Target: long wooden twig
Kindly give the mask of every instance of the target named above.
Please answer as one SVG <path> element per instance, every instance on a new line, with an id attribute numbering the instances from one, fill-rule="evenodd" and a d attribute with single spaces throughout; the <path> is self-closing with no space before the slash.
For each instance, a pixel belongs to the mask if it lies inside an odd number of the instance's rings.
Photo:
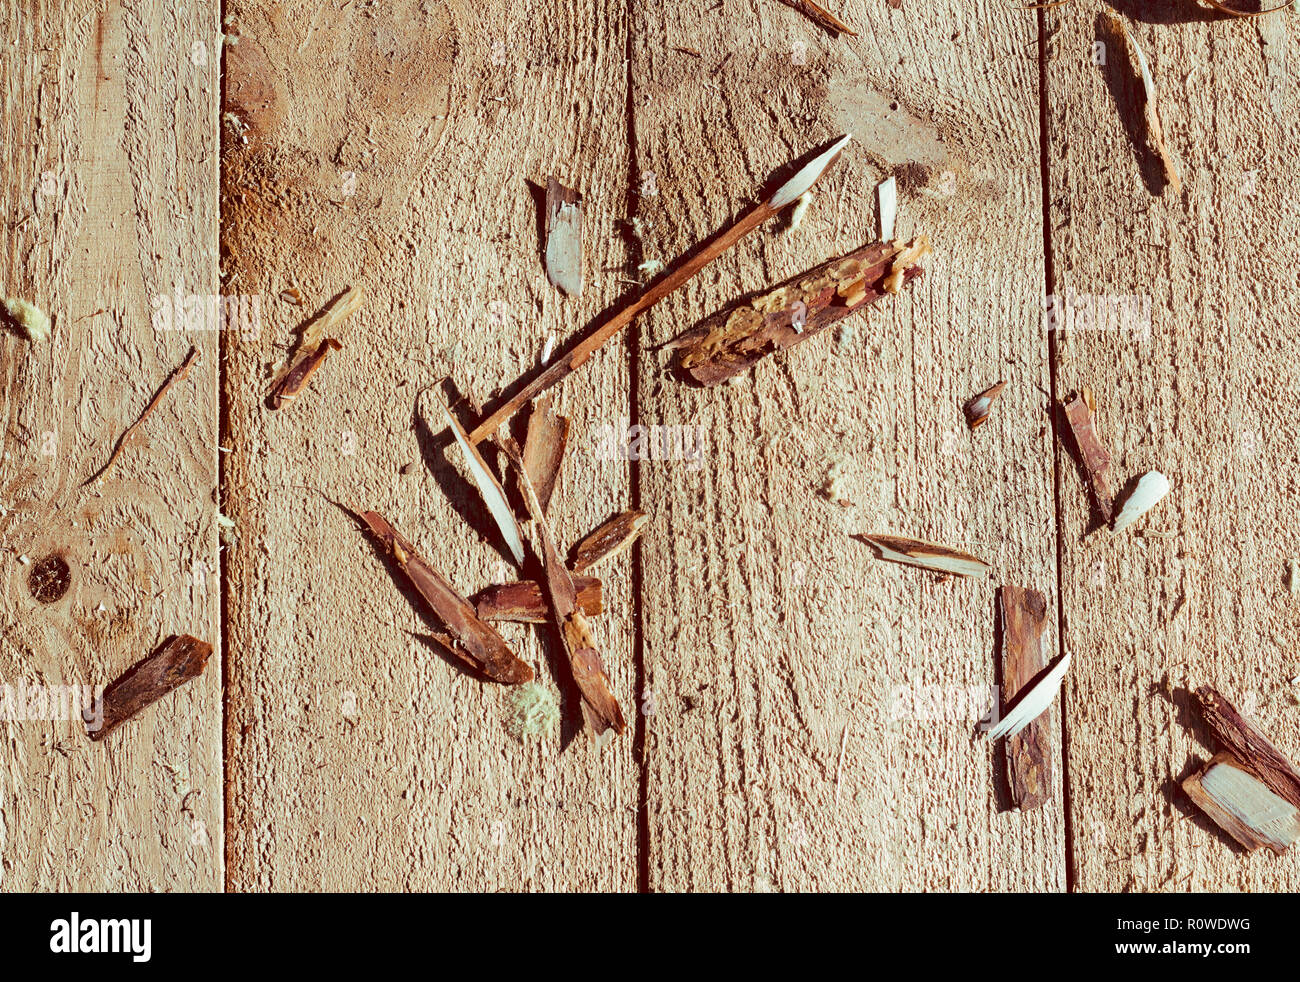
<path id="1" fill-rule="evenodd" d="M 586 618 L 578 602 L 578 594 L 573 577 L 561 559 L 548 523 L 517 446 L 510 437 L 497 441 L 516 471 L 520 490 L 534 526 L 545 574 L 544 585 L 574 679 L 582 698 L 581 705 L 585 722 L 599 736 L 611 728 L 621 734 L 626 726 L 622 711 L 610 688 L 609 680 Z"/>
<path id="2" fill-rule="evenodd" d="M 83 483 L 83 487 L 90 484 L 104 475 L 120 455 L 129 440 L 137 430 L 152 414 L 166 394 L 175 383 L 185 378 L 188 372 L 201 353 L 197 347 L 192 347 L 189 354 L 183 364 L 171 374 L 135 422 L 120 437 L 108 460 L 101 469 L 90 477 Z"/>
<path id="3" fill-rule="evenodd" d="M 584 364 L 592 354 L 629 325 L 636 317 L 685 284 L 704 268 L 731 248 L 742 238 L 796 200 L 815 183 L 836 159 L 851 136 L 845 135 L 803 167 L 771 196 L 753 207 L 703 245 L 689 251 L 630 305 L 617 313 L 588 336 L 552 362 L 516 394 L 482 420 L 470 434 L 470 441 L 477 444 L 492 434 L 535 396 L 558 383 Z"/>

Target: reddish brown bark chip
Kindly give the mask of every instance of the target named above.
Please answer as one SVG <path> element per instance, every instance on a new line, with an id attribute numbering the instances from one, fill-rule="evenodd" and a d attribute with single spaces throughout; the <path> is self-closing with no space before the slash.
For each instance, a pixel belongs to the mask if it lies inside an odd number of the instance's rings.
<path id="1" fill-rule="evenodd" d="M 1041 641 L 1047 615 L 1047 604 L 1044 595 L 1036 590 L 1003 584 L 998 593 L 1001 621 L 1001 701 L 1007 707 L 1046 667 Z M 1017 734 L 1006 739 L 1005 748 L 1008 782 L 1013 803 L 1022 810 L 1038 808 L 1051 798 L 1051 755 L 1050 740 L 1044 715 L 1030 723 Z"/>
<path id="2" fill-rule="evenodd" d="M 895 259 L 912 247 L 898 241 L 868 245 L 815 267 L 750 300 L 739 302 L 713 315 L 673 340 L 678 368 L 693 382 L 705 386 L 717 385 L 745 371 L 767 355 L 794 346 L 887 295 L 896 278 L 908 283 L 923 272 L 917 264 L 894 270 Z"/>
<path id="3" fill-rule="evenodd" d="M 478 616 L 485 621 L 506 621 L 532 623 L 547 623 L 550 619 L 550 608 L 540 583 L 531 580 L 490 586 L 479 592 L 474 599 Z M 603 613 L 602 583 L 598 578 L 574 577 L 578 607 L 589 617 Z"/>
<path id="4" fill-rule="evenodd" d="M 1073 441 L 1075 450 L 1083 466 L 1099 512 L 1106 523 L 1110 523 L 1114 513 L 1114 500 L 1110 472 L 1112 457 L 1102 441 L 1094 417 L 1094 407 L 1090 391 L 1085 387 L 1079 394 L 1062 406 L 1062 411 Z"/>
<path id="5" fill-rule="evenodd" d="M 100 708 L 103 714 L 87 712 L 85 717 L 89 739 L 99 742 L 118 726 L 188 681 L 201 675 L 213 650 L 212 645 L 188 635 L 183 635 L 167 641 L 152 655 L 132 668 L 104 691 Z"/>

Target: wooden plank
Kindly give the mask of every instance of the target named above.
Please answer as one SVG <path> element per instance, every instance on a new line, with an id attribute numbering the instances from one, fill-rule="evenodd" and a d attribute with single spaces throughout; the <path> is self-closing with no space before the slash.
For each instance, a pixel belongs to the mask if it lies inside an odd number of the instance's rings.
<path id="1" fill-rule="evenodd" d="M 216 497 L 218 332 L 203 311 L 217 287 L 217 3 L 83 2 L 64 4 L 8 4 L 0 14 L 0 96 L 6 153 L 0 161 L 1 293 L 34 302 L 53 317 L 52 339 L 34 344 L 0 328 L 0 682 L 13 688 L 106 685 L 174 633 L 192 633 L 217 646 L 220 641 Z M 0 719 L 0 887 L 9 890 L 172 891 L 220 889 L 222 878 L 221 670 L 215 659 L 209 671 L 93 746 L 78 719 Z M 204 356 L 152 414 L 102 481 L 83 486 L 193 344 Z M 66 593 L 44 605 L 31 596 L 24 557 L 40 558 L 61 555 L 68 566 Z M 183 324 L 160 321 L 177 301 L 197 313 Z"/>
<path id="2" fill-rule="evenodd" d="M 1042 591 L 1055 610 L 1055 554 L 1050 441 L 1041 393 L 1048 385 L 1046 340 L 1038 326 L 1043 278 L 1035 22 L 1022 12 L 996 3 L 842 4 L 838 12 L 862 37 L 833 39 L 786 5 L 638 7 L 632 43 L 638 204 L 651 258 L 670 258 L 738 213 L 773 168 L 842 131 L 856 136 L 795 234 L 759 233 L 640 324 L 641 345 L 660 344 L 745 291 L 759 289 L 875 238 L 874 183 L 890 172 L 900 176 L 900 235 L 928 232 L 936 247 L 922 278 L 833 337 L 827 333 L 762 364 L 736 384 L 702 392 L 665 376 L 666 354 L 640 354 L 637 405 L 641 424 L 686 427 L 704 441 L 700 458 L 642 462 L 640 505 L 656 517 L 643 539 L 645 670 L 656 708 L 647 734 L 649 885 L 653 889 L 1061 889 L 1065 883 L 1060 768 L 1047 805 L 1027 813 L 999 812 L 994 789 L 1001 751 L 971 736 L 992 695 L 994 586 L 1005 578 Z M 989 579 L 938 584 L 925 573 L 875 561 L 857 532 L 908 534 L 973 552 L 994 566 Z M 1009 381 L 988 423 L 971 435 L 961 409 L 968 399 L 1003 378 Z M 820 489 L 837 460 L 849 508 L 832 502 Z M 1050 616 L 1045 650 L 1056 648 L 1055 618 Z"/>
<path id="3" fill-rule="evenodd" d="M 1288 202 L 1298 175 L 1296 67 L 1286 35 L 1296 24 L 1291 13 L 1243 21 L 1197 11 L 1178 23 L 1129 22 L 1161 90 L 1160 119 L 1185 183 L 1183 195 L 1151 196 L 1125 120 L 1141 120 L 1140 109 L 1114 96 L 1129 65 L 1122 52 L 1096 48 L 1105 4 L 1089 1 L 1045 13 L 1051 35 L 1048 69 L 1054 292 L 1086 313 L 1131 297 L 1134 322 L 1095 330 L 1082 323 L 1057 335 L 1057 392 L 1092 385 L 1118 486 L 1154 467 L 1169 476 L 1174 490 L 1143 522 L 1119 536 L 1086 535 L 1089 502 L 1073 463 L 1060 456 L 1065 649 L 1076 656 L 1066 687 L 1075 886 L 1084 890 L 1293 891 L 1300 885 L 1300 868 L 1293 859 L 1239 855 L 1188 802 L 1177 784 L 1216 749 L 1197 719 L 1192 691 L 1213 684 L 1281 747 L 1296 753 L 1300 738 L 1290 687 L 1300 607 L 1286 589 L 1286 558 L 1295 553 L 1294 491 L 1300 472 L 1294 449 L 1300 433 L 1296 404 L 1300 373 L 1290 335 L 1300 304 L 1293 259 L 1300 219 Z M 1094 65 L 1094 49 L 1106 54 L 1107 65 Z"/>
<path id="4" fill-rule="evenodd" d="M 583 737 L 562 750 L 556 737 L 522 746 L 507 736 L 508 688 L 485 685 L 458 672 L 420 639 L 431 631 L 351 520 L 330 501 L 379 510 L 466 594 L 512 578 L 489 520 L 433 410 L 432 433 L 416 418 L 419 393 L 445 374 L 482 400 L 536 364 L 548 336 L 564 340 L 617 297 L 627 176 L 622 8 L 588 0 L 567 3 L 331 4 L 231 0 L 225 110 L 241 120 L 223 170 L 227 287 L 264 297 L 265 331 L 229 349 L 227 509 L 238 525 L 229 563 L 229 886 L 233 889 L 629 889 L 635 886 L 637 772 L 626 736 L 599 752 Z M 265 412 L 267 366 L 282 356 L 297 324 L 350 283 L 363 287 L 365 306 L 340 331 L 342 344 L 291 407 Z M 590 446 L 571 446 L 549 513 L 563 548 L 628 504 L 627 464 L 595 457 Z M 542 188 L 551 174 L 583 195 L 588 283 L 580 299 L 564 299 L 546 280 L 539 237 Z M 590 432 L 596 421 L 627 412 L 627 361 L 617 350 L 600 356 L 557 392 L 556 409 Z M 633 621 L 626 559 L 601 571 L 608 611 L 594 624 L 618 697 L 632 706 Z M 504 624 L 500 631 L 550 688 L 566 678 L 562 657 L 538 646 L 535 626 Z M 303 309 L 276 299 L 295 279 L 308 301 Z M 570 692 L 563 706 L 571 725 L 580 711 Z M 465 515 L 491 539 L 480 543 Z"/>

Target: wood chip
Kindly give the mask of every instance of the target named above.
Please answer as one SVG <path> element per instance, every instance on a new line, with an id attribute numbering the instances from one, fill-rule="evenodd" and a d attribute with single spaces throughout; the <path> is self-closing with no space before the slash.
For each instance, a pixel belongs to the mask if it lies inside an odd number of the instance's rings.
<path id="1" fill-rule="evenodd" d="M 1001 622 L 1001 697 L 1003 707 L 1009 707 L 1028 688 L 1047 665 L 1042 649 L 1042 636 L 1047 616 L 1046 597 L 1036 590 L 1003 584 L 998 593 Z M 1051 798 L 1051 748 L 1048 727 L 1037 719 L 1004 742 L 1008 781 L 1013 803 L 1023 811 L 1040 807 Z"/>
<path id="2" fill-rule="evenodd" d="M 360 518 L 389 553 L 438 618 L 454 636 L 445 646 L 460 660 L 497 681 L 513 685 L 533 679 L 533 670 L 513 653 L 495 629 L 478 617 L 472 605 L 458 593 L 448 580 L 419 555 L 409 541 L 404 538 L 377 512 L 369 511 L 360 514 Z"/>
<path id="3" fill-rule="evenodd" d="M 1290 0 L 1266 9 L 1254 10 L 1244 10 L 1218 0 L 1205 0 L 1210 6 L 1222 12 L 1238 18 L 1254 18 L 1277 12 L 1292 6 L 1294 0 Z"/>
<path id="4" fill-rule="evenodd" d="M 1038 680 L 1029 688 L 1022 690 L 1017 702 L 1009 708 L 1005 707 L 1000 721 L 985 733 L 990 740 L 1014 737 L 1025 729 L 1048 709 L 1058 693 L 1071 660 L 1071 654 L 1066 654 L 1048 671 L 1039 675 Z"/>
<path id="5" fill-rule="evenodd" d="M 1294 805 L 1278 796 L 1230 753 L 1222 752 L 1215 756 L 1201 771 L 1183 780 L 1182 787 L 1192 802 L 1249 852 L 1265 846 L 1281 857 L 1300 834 L 1300 813 Z"/>
<path id="6" fill-rule="evenodd" d="M 1168 150 L 1158 110 L 1156 89 L 1150 66 L 1142 49 L 1122 18 L 1113 12 L 1107 10 L 1103 15 L 1113 38 L 1120 44 L 1126 42 L 1133 55 L 1143 89 L 1144 114 L 1148 139 L 1162 166 L 1167 184 L 1176 196 L 1181 193 L 1182 183 L 1178 170 Z"/>
<path id="7" fill-rule="evenodd" d="M 571 552 L 571 569 L 576 574 L 582 574 L 627 550 L 641 533 L 648 522 L 648 517 L 643 511 L 634 509 L 621 513 L 603 524 L 574 546 Z"/>
<path id="8" fill-rule="evenodd" d="M 793 0 L 793 5 L 803 10 L 814 21 L 824 27 L 833 31 L 857 37 L 857 33 L 839 18 L 823 7 L 811 0 Z"/>
<path id="9" fill-rule="evenodd" d="M 152 414 L 174 384 L 184 379 L 192 366 L 200 356 L 201 352 L 197 347 L 192 347 L 183 364 L 172 373 L 160 388 L 133 424 L 120 437 L 109 458 L 100 470 L 83 482 L 83 487 L 103 477 L 118 458 L 130 439 Z"/>
<path id="10" fill-rule="evenodd" d="M 1151 471 L 1141 476 L 1134 487 L 1125 498 L 1112 523 L 1112 531 L 1119 532 L 1135 523 L 1158 503 L 1170 490 L 1170 481 L 1159 471 Z"/>
<path id="11" fill-rule="evenodd" d="M 326 338 L 310 353 L 296 362 L 274 387 L 270 396 L 270 407 L 274 410 L 279 410 L 292 401 L 303 391 L 312 376 L 320 368 L 331 351 L 341 350 L 342 344 L 334 338 Z"/>
<path id="12" fill-rule="evenodd" d="M 212 645 L 188 635 L 170 638 L 152 655 L 132 668 L 106 689 L 99 705 L 85 714 L 88 736 L 93 741 L 101 741 L 115 728 L 188 681 L 201 675 L 213 650 Z"/>
<path id="13" fill-rule="evenodd" d="M 967 403 L 964 410 L 968 426 L 972 431 L 983 425 L 989 418 L 993 402 L 998 398 L 1006 384 L 1003 380 L 980 393 Z"/>
<path id="14" fill-rule="evenodd" d="M 470 474 L 517 564 L 522 568 L 525 553 L 522 533 L 512 508 L 499 481 L 450 409 L 439 399 L 435 399 L 447 425 L 460 448 Z"/>
<path id="15" fill-rule="evenodd" d="M 279 410 L 292 401 L 304 390 L 309 380 L 321 366 L 329 352 L 343 348 L 336 336 L 343 322 L 360 308 L 363 297 L 360 287 L 351 287 L 329 304 L 301 328 L 294 348 L 286 362 L 286 368 L 274 379 L 269 398 L 271 409 Z"/>
<path id="16" fill-rule="evenodd" d="M 893 175 L 878 184 L 876 188 L 878 211 L 878 223 L 879 241 L 884 242 L 894 241 L 898 210 L 897 181 Z"/>
<path id="17" fill-rule="evenodd" d="M 479 592 L 474 599 L 478 616 L 485 621 L 505 621 L 531 623 L 545 623 L 550 620 L 550 607 L 540 583 L 528 580 L 490 586 Z M 603 614 L 602 584 L 598 578 L 576 575 L 573 579 L 577 605 L 587 617 Z"/>
<path id="18" fill-rule="evenodd" d="M 967 553 L 921 540 L 887 535 L 873 534 L 854 536 L 877 549 L 881 560 L 927 569 L 963 577 L 983 577 L 990 571 L 988 564 Z"/>
<path id="19" fill-rule="evenodd" d="M 571 296 L 580 296 L 583 287 L 581 226 L 582 222 L 582 198 L 578 192 L 561 184 L 553 176 L 548 178 L 546 191 L 545 258 L 548 280 L 565 294 Z"/>
<path id="20" fill-rule="evenodd" d="M 536 491 L 543 511 L 548 510 L 557 482 L 570 431 L 570 419 L 551 412 L 551 398 L 545 395 L 537 401 L 530 415 L 523 450 L 524 466 Z"/>
<path id="21" fill-rule="evenodd" d="M 1085 387 L 1071 400 L 1062 406 L 1062 413 L 1071 435 L 1075 450 L 1083 466 L 1099 513 L 1106 523 L 1111 522 L 1114 512 L 1114 493 L 1112 489 L 1110 472 L 1112 457 L 1102 442 L 1094 417 L 1095 407 L 1090 390 Z"/>
<path id="22" fill-rule="evenodd" d="M 706 386 L 716 385 L 744 372 L 768 354 L 795 346 L 886 295 L 885 281 L 893 274 L 896 259 L 906 250 L 901 242 L 870 244 L 815 267 L 750 300 L 741 301 L 709 317 L 668 344 L 676 350 L 677 367 L 693 382 Z M 908 281 L 922 274 L 921 266 L 910 265 L 900 274 Z"/>
<path id="23" fill-rule="evenodd" d="M 1276 794 L 1293 805 L 1300 807 L 1300 773 L 1292 762 L 1276 748 L 1249 720 L 1242 716 L 1222 694 L 1211 686 L 1201 686 L 1195 693 L 1202 718 L 1217 740 Z"/>

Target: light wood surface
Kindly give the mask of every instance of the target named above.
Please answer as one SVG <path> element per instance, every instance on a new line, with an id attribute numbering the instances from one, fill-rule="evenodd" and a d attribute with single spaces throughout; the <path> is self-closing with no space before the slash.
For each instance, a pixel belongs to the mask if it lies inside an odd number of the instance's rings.
<path id="1" fill-rule="evenodd" d="M 0 681 L 11 686 L 106 685 L 172 635 L 189 633 L 220 647 L 220 577 L 216 518 L 219 330 L 202 317 L 180 329 L 154 321 L 155 310 L 217 295 L 219 43 L 214 3 L 83 3 L 8 5 L 0 15 L 0 79 L 5 151 L 0 167 L 4 243 L 0 291 L 35 303 L 53 317 L 52 338 L 36 344 L 0 329 Z M 222 888 L 222 665 L 215 655 L 202 675 L 97 745 L 89 743 L 81 720 L 0 720 L 0 888 L 11 890 L 214 890 Z M 172 389 L 101 480 L 83 486 L 194 344 L 203 357 Z M 69 591 L 54 603 L 39 604 L 28 589 L 28 564 L 52 554 L 63 555 L 72 573 Z"/>
<path id="2" fill-rule="evenodd" d="M 1295 649 L 1300 609 L 1287 577 L 1298 488 L 1294 175 L 1299 126 L 1292 11 L 1244 22 L 1186 3 L 1116 5 L 1150 59 L 1183 195 L 1154 195 L 1124 53 L 1098 49 L 1100 0 L 1030 12 L 995 0 L 836 4 L 857 37 L 835 36 L 777 0 L 672 3 L 252 0 L 188 3 L 84 1 L 1 13 L 3 295 L 31 299 L 55 318 L 43 345 L 0 330 L 0 682 L 107 683 L 175 632 L 218 646 L 206 673 L 94 746 L 75 721 L 0 721 L 0 890 L 1297 890 L 1296 856 L 1244 855 L 1189 804 L 1178 783 L 1218 749 L 1195 719 L 1189 690 L 1214 684 L 1285 751 L 1300 756 Z M 465 423 L 669 261 L 742 214 L 775 169 L 845 131 L 856 137 L 818 187 L 797 231 L 778 217 L 641 318 L 552 392 L 573 428 L 549 517 L 563 548 L 629 507 L 650 516 L 638 545 L 600 568 L 606 610 L 591 621 L 629 732 L 598 747 L 586 733 L 558 643 L 536 624 L 498 627 L 563 707 L 563 726 L 538 741 L 510 736 L 511 689 L 470 678 L 426 639 L 437 628 L 347 510 L 378 509 L 466 596 L 516 573 L 433 401 L 451 398 Z M 929 235 L 924 277 L 725 386 L 703 391 L 673 376 L 665 342 L 730 302 L 876 239 L 875 183 L 897 176 L 901 236 Z M 1074 655 L 1061 697 L 1045 720 L 1053 783 L 1042 808 L 1007 811 L 1001 750 L 975 734 L 994 693 L 998 584 L 1029 586 L 1048 598 L 1044 658 Z M 1159 468 L 1174 489 L 1148 518 L 1119 536 L 1089 530 L 1089 494 L 1051 427 L 1050 402 L 1090 385 L 1118 483 Z M 350 285 L 365 294 L 329 359 L 292 404 L 271 412 L 265 398 L 300 326 Z M 566 299 L 546 281 L 539 236 L 549 175 L 583 195 L 584 294 Z M 878 560 L 855 532 L 919 537 L 972 553 L 992 566 L 989 578 L 952 580 Z M 255 297 L 249 329 L 163 331 L 152 321 L 154 296 Z M 1048 331 L 1044 294 L 1094 307 L 1132 296 L 1138 329 Z M 100 483 L 81 487 L 193 344 L 204 351 Z M 72 589 L 49 606 L 32 598 L 23 560 L 66 554 Z M 668 437 L 667 453 L 630 461 L 617 448 L 637 425 Z M 999 380 L 1007 383 L 983 427 L 968 430 L 962 405 Z"/>

